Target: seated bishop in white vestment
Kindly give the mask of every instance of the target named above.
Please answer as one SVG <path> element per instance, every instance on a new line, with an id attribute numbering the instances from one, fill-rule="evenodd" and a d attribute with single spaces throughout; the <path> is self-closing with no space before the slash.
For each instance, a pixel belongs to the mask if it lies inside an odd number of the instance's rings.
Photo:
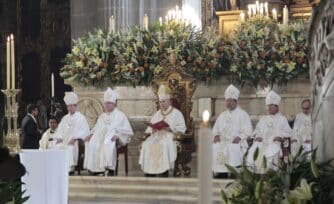
<path id="1" fill-rule="evenodd" d="M 68 150 L 69 162 L 70 168 L 69 166 L 69 171 L 74 171 L 74 167 L 78 164 L 78 139 L 84 140 L 90 133 L 90 129 L 87 121 L 84 115 L 77 111 L 77 107 L 78 99 L 77 95 L 73 92 L 66 92 L 65 94 L 64 101 L 67 106 L 68 114 L 63 117 L 57 129 L 56 134 L 56 138 L 61 139 L 63 147 Z"/>
<path id="2" fill-rule="evenodd" d="M 151 119 L 152 124 L 159 122 L 164 120 L 170 127 L 162 130 L 153 130 L 149 127 L 147 128 L 146 133 L 152 134 L 143 142 L 140 154 L 139 163 L 142 169 L 146 175 L 156 175 L 161 174 L 161 176 L 168 176 L 168 170 L 173 169 L 177 154 L 176 144 L 174 140 L 174 136 L 176 132 L 185 133 L 186 130 L 185 121 L 182 113 L 171 105 L 171 92 L 169 88 L 161 84 L 158 91 L 158 95 L 160 104 L 160 109 L 155 113 Z"/>
<path id="3" fill-rule="evenodd" d="M 104 92 L 104 104 L 105 112 L 100 115 L 95 126 L 94 127 L 91 132 L 91 135 L 86 139 L 88 142 L 86 146 L 86 152 L 84 164 L 84 167 L 93 173 L 105 172 L 106 169 L 109 175 L 113 175 L 116 167 L 117 157 L 117 146 L 124 146 L 129 143 L 131 138 L 133 135 L 133 131 L 126 115 L 122 112 L 116 107 L 117 96 L 116 92 L 109 88 Z"/>
<path id="4" fill-rule="evenodd" d="M 293 131 L 292 150 L 292 154 L 294 157 L 297 153 L 300 147 L 303 146 L 303 148 L 304 152 L 308 152 L 311 151 L 311 136 L 312 132 L 311 119 L 311 115 L 310 113 L 311 109 L 311 105 L 310 100 L 307 99 L 302 102 L 302 112 L 297 114 L 294 122 Z"/>
<path id="5" fill-rule="evenodd" d="M 238 105 L 238 100 L 240 92 L 237 88 L 231 85 L 225 90 L 225 102 L 227 110 L 221 113 L 218 117 L 213 128 L 213 172 L 215 173 L 215 177 L 219 178 L 218 173 L 227 173 L 228 171 L 225 164 L 228 164 L 235 167 L 242 165 L 243 155 L 244 151 L 248 146 L 246 141 L 248 137 L 250 137 L 252 133 L 252 127 L 250 118 L 248 114 L 242 109 Z"/>
<path id="6" fill-rule="evenodd" d="M 41 149 L 47 149 L 58 148 L 56 147 L 60 145 L 61 140 L 56 138 L 55 136 L 56 136 L 55 132 L 58 126 L 58 122 L 56 118 L 55 117 L 51 117 L 49 120 L 49 129 L 46 130 L 43 134 L 39 142 L 40 147 L 38 148 Z"/>
<path id="7" fill-rule="evenodd" d="M 261 118 L 259 121 L 253 134 L 255 137 L 253 144 L 249 150 L 247 160 L 250 169 L 257 173 L 265 173 L 269 168 L 273 169 L 277 169 L 277 167 L 279 160 L 282 155 L 281 145 L 281 141 L 286 137 L 291 137 L 292 131 L 289 125 L 286 117 L 282 115 L 279 111 L 279 106 L 281 101 L 281 97 L 276 93 L 274 91 L 270 91 L 266 98 L 266 103 L 268 110 L 268 115 Z M 253 157 L 256 150 L 257 147 L 259 149 L 258 158 L 254 161 Z M 264 160 L 263 159 L 265 155 L 267 161 L 264 166 Z"/>

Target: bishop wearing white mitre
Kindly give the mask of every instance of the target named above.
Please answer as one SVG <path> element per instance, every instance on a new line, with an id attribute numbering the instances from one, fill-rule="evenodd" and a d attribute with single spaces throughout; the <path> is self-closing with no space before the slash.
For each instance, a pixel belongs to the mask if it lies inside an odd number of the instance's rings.
<path id="1" fill-rule="evenodd" d="M 254 132 L 255 139 L 253 144 L 249 150 L 247 161 L 249 166 L 254 171 L 258 173 L 263 173 L 269 168 L 273 169 L 277 169 L 278 162 L 280 157 L 282 156 L 281 143 L 284 137 L 291 137 L 292 131 L 289 125 L 286 117 L 282 115 L 279 111 L 279 106 L 281 101 L 281 97 L 276 93 L 274 91 L 270 91 L 266 97 L 266 101 L 267 109 L 269 114 L 261 118 L 258 123 Z M 253 156 L 257 148 L 259 149 L 257 158 L 255 161 Z M 264 155 L 267 161 L 265 165 L 263 164 Z"/>
<path id="2" fill-rule="evenodd" d="M 243 109 L 238 106 L 238 100 L 240 92 L 237 88 L 231 85 L 225 90 L 225 103 L 227 110 L 221 113 L 217 119 L 213 128 L 213 170 L 215 178 L 227 177 L 228 170 L 225 165 L 226 164 L 236 167 L 240 166 L 242 163 L 243 153 L 243 149 L 247 149 L 247 137 L 250 137 L 252 133 L 252 128 L 251 121 L 249 116 Z"/>
<path id="3" fill-rule="evenodd" d="M 312 132 L 311 119 L 311 103 L 309 99 L 305 99 L 307 100 L 303 100 L 301 104 L 302 112 L 298 113 L 296 116 L 294 123 L 293 130 L 292 151 L 292 155 L 296 155 L 301 145 L 303 148 L 304 152 L 308 152 L 311 151 L 311 136 Z"/>
<path id="4" fill-rule="evenodd" d="M 74 167 L 78 164 L 78 144 L 77 139 L 85 139 L 90 133 L 90 129 L 87 121 L 84 115 L 77 111 L 78 96 L 73 92 L 66 92 L 65 94 L 64 101 L 67 106 L 68 114 L 63 117 L 56 131 L 56 138 L 60 138 L 62 145 L 68 149 L 69 163 L 70 166 L 69 171 L 72 172 L 74 171 Z"/>
<path id="5" fill-rule="evenodd" d="M 116 167 L 117 153 L 117 146 L 124 146 L 130 142 L 131 136 L 133 136 L 133 131 L 126 115 L 121 111 L 117 107 L 117 93 L 110 88 L 108 88 L 104 94 L 104 106 L 105 112 L 100 115 L 98 119 L 96 124 L 92 130 L 90 136 L 86 138 L 87 143 L 86 148 L 86 152 L 84 164 L 85 167 L 90 173 L 95 174 L 103 173 L 107 170 L 110 176 L 114 175 L 114 171 Z"/>
<path id="6" fill-rule="evenodd" d="M 154 130 L 150 127 L 147 128 L 146 133 L 152 134 L 143 142 L 140 154 L 139 163 L 146 176 L 158 176 L 168 177 L 168 170 L 174 168 L 174 163 L 177 157 L 177 153 L 176 144 L 173 139 L 176 132 L 185 133 L 186 129 L 184 117 L 180 111 L 171 105 L 171 90 L 167 87 L 162 84 L 159 88 L 158 93 L 160 109 L 155 113 L 151 119 L 152 124 L 162 121 L 166 122 L 170 126 L 161 130 Z"/>

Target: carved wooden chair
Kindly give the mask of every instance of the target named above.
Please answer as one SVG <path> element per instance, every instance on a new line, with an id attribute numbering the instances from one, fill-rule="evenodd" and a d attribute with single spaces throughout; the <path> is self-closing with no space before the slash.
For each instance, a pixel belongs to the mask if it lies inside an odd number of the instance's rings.
<path id="1" fill-rule="evenodd" d="M 118 173 L 119 161 L 119 156 L 120 154 L 124 154 L 125 171 L 125 175 L 128 176 L 128 145 L 124 145 L 126 146 L 121 146 L 117 148 L 117 158 L 116 165 L 115 174 L 117 177 Z"/>
<path id="2" fill-rule="evenodd" d="M 85 116 L 87 118 L 90 128 L 93 128 L 96 123 L 98 118 L 101 113 L 103 113 L 103 105 L 100 101 L 95 98 L 89 97 L 81 97 L 78 103 L 79 109 Z M 122 146 L 116 145 L 118 146 L 117 151 L 117 161 L 116 165 L 115 174 L 116 176 L 118 173 L 118 163 L 119 159 L 118 158 L 120 154 L 124 154 L 125 160 L 125 169 L 126 177 L 128 174 L 128 148 L 126 144 L 126 146 Z M 83 164 L 84 162 L 85 144 L 83 140 L 79 140 L 78 143 L 79 149 L 79 153 L 78 164 L 76 168 L 76 172 L 77 170 L 79 175 L 82 170 L 84 170 Z"/>
<path id="3" fill-rule="evenodd" d="M 187 129 L 185 134 L 176 133 L 175 139 L 177 146 L 177 158 L 175 162 L 175 167 L 173 175 L 176 177 L 185 176 L 189 176 L 191 172 L 191 168 L 186 165 L 191 162 L 191 153 L 195 151 L 194 132 L 194 126 L 193 119 L 190 114 L 191 114 L 193 104 L 191 100 L 196 87 L 195 79 L 190 75 L 184 72 L 184 69 L 180 66 L 176 66 L 174 61 L 167 63 L 162 63 L 163 71 L 161 74 L 155 76 L 153 82 L 153 86 L 154 92 L 157 97 L 157 109 L 159 109 L 158 93 L 158 89 L 160 85 L 164 85 L 169 87 L 172 92 L 172 100 L 173 106 L 181 111 L 184 117 Z M 141 139 L 144 141 L 149 135 L 145 134 Z"/>

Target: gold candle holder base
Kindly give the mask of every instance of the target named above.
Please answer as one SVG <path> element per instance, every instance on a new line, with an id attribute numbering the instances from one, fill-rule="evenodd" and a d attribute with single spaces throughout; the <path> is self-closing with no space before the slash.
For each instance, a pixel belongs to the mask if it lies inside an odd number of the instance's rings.
<path id="1" fill-rule="evenodd" d="M 7 133 L 4 137 L 4 146 L 8 147 L 11 153 L 19 153 L 20 151 L 20 142 L 19 131 L 17 127 L 18 109 L 18 105 L 16 99 L 17 94 L 20 92 L 20 89 L 8 89 L 4 90 L 0 90 L 5 94 L 6 98 L 5 116 L 7 119 Z"/>

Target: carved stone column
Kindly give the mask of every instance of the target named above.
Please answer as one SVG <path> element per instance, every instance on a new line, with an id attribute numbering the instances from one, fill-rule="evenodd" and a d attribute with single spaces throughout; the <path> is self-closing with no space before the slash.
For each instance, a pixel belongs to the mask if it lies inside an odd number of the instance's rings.
<path id="1" fill-rule="evenodd" d="M 333 133 L 334 129 L 333 125 L 334 117 L 333 110 L 334 112 L 334 47 L 334 1 L 321 1 L 318 6 L 314 11 L 311 21 L 309 38 L 310 52 L 309 58 L 310 66 L 310 71 L 312 90 L 312 94 L 313 110 L 312 114 L 313 130 L 313 148 L 318 147 L 318 159 L 323 160 L 334 158 L 334 150 L 332 146 L 334 143 Z"/>
<path id="2" fill-rule="evenodd" d="M 210 21 L 212 20 L 213 16 L 213 0 L 202 0 L 202 11 L 201 9 L 202 15 L 202 28 L 204 28 L 209 25 L 210 25 Z"/>

